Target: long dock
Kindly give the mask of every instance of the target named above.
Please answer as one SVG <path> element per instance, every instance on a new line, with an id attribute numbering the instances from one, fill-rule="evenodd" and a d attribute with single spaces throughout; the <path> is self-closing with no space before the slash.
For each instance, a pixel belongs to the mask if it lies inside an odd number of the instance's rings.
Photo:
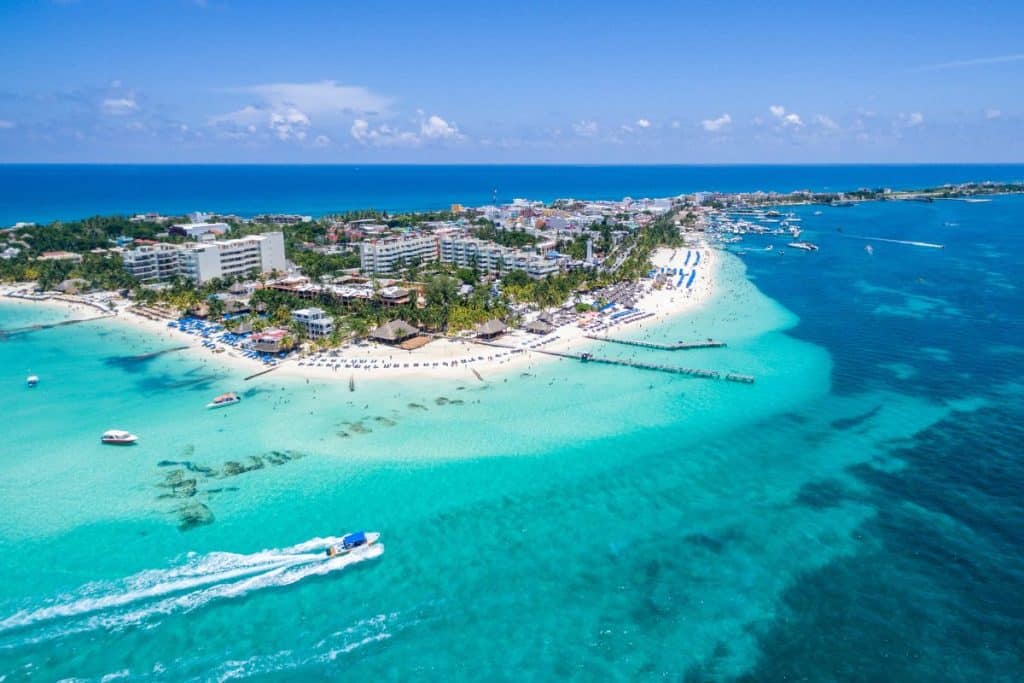
<path id="1" fill-rule="evenodd" d="M 94 321 L 110 317 L 109 315 L 101 315 L 90 318 L 64 320 L 59 322 L 38 324 L 4 330 L 0 330 L 0 339 L 33 332 L 65 326 L 74 324 Z"/>
<path id="2" fill-rule="evenodd" d="M 276 370 L 279 366 L 273 366 L 266 369 L 255 373 L 246 377 L 245 377 L 243 381 L 248 381 L 266 374 Z"/>
<path id="3" fill-rule="evenodd" d="M 614 337 L 594 335 L 587 334 L 585 337 L 593 340 L 652 349 L 673 351 L 680 350 L 689 350 L 705 348 L 718 348 L 725 347 L 727 343 L 708 339 L 710 340 L 693 342 L 662 343 L 618 338 Z"/>

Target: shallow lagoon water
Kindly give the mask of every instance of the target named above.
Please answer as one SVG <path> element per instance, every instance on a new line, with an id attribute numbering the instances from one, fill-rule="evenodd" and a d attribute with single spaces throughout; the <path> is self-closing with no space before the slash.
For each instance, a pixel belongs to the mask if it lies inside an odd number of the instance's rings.
<path id="1" fill-rule="evenodd" d="M 989 204 L 875 204 L 803 214 L 808 238 L 822 245 L 820 253 L 752 253 L 725 259 L 721 292 L 707 311 L 630 334 L 655 340 L 722 338 L 727 349 L 659 353 L 602 344 L 601 352 L 755 375 L 751 386 L 562 361 L 537 363 L 529 370 L 451 380 L 322 384 L 264 378 L 251 383 L 192 356 L 172 353 L 139 363 L 128 358 L 172 345 L 106 322 L 43 331 L 0 344 L 8 437 L 0 462 L 0 552 L 0 672 L 11 680 L 120 675 L 128 679 L 299 679 L 329 675 L 477 679 L 577 677 L 776 680 L 797 674 L 811 679 L 1012 680 L 1020 678 L 1022 469 L 1017 448 L 1021 409 L 1019 198 L 1000 198 Z M 335 568 L 312 558 L 301 543 L 359 528 L 383 531 L 381 556 Z M 947 242 L 945 251 L 876 243 L 873 258 L 845 232 Z M 135 449 L 104 448 L 97 435 L 111 426 L 132 429 L 143 438 Z M 213 522 L 182 532 L 178 507 L 196 501 L 209 508 Z M 167 475 L 177 468 L 195 482 L 195 496 L 165 499 Z M 244 389 L 243 404 L 217 412 L 202 409 L 212 394 Z M 251 467 L 255 455 L 264 467 L 224 477 L 228 460 Z M 43 376 L 37 390 L 22 389 L 26 367 Z"/>

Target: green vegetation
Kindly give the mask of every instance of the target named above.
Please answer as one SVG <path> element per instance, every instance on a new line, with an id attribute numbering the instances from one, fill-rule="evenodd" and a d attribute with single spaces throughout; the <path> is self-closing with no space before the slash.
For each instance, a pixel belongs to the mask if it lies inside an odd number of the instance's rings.
<path id="1" fill-rule="evenodd" d="M 521 248 L 537 244 L 537 238 L 520 229 L 508 230 L 500 230 L 496 228 L 492 222 L 482 219 L 472 231 L 477 238 L 494 242 L 505 247 Z"/>

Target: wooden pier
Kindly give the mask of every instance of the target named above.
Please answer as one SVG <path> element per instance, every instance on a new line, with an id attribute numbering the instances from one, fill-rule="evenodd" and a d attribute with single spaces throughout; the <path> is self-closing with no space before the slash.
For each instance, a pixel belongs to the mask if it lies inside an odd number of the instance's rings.
<path id="1" fill-rule="evenodd" d="M 705 341 L 691 342 L 679 342 L 670 344 L 618 338 L 606 336 L 592 335 L 585 335 L 586 338 L 599 341 L 646 348 L 660 350 L 674 351 L 679 350 L 689 350 L 705 348 L 718 348 L 725 347 L 726 343 L 709 339 Z"/>
<path id="2" fill-rule="evenodd" d="M 279 366 L 273 366 L 266 369 L 255 373 L 246 377 L 245 377 L 243 381 L 248 381 L 266 374 L 276 370 Z"/>
<path id="3" fill-rule="evenodd" d="M 64 320 L 59 322 L 38 324 L 4 330 L 0 330 L 0 339 L 8 338 L 14 336 L 80 323 L 90 322 L 111 317 L 110 315 L 102 315 L 88 318 Z"/>
<path id="4" fill-rule="evenodd" d="M 590 353 L 576 353 L 555 351 L 538 348 L 521 348 L 496 342 L 477 340 L 474 342 L 486 346 L 509 349 L 520 352 L 533 352 L 555 357 L 585 362 L 619 366 L 651 371 L 709 379 L 722 379 L 733 382 L 751 384 L 755 383 L 755 377 L 736 373 L 722 373 L 718 371 L 640 362 L 632 360 L 607 358 L 594 355 Z"/>

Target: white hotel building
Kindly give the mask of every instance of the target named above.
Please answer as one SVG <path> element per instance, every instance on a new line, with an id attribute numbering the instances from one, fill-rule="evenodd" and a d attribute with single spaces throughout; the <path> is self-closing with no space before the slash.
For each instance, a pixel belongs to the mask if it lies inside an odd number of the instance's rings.
<path id="1" fill-rule="evenodd" d="M 143 281 L 165 280 L 179 274 L 201 285 L 212 279 L 243 275 L 252 272 L 268 273 L 275 271 L 284 272 L 287 268 L 283 232 L 269 232 L 231 240 L 210 241 L 183 246 L 164 244 L 143 246 L 124 252 L 123 259 L 128 272 Z"/>
<path id="2" fill-rule="evenodd" d="M 558 260 L 546 258 L 528 251 L 510 248 L 476 238 L 463 235 L 446 235 L 439 238 L 441 262 L 452 263 L 461 267 L 476 267 L 484 271 L 501 272 L 513 270 L 523 270 L 532 278 L 539 279 L 559 271 Z"/>
<path id="3" fill-rule="evenodd" d="M 421 264 L 437 261 L 439 257 L 437 238 L 433 235 L 409 235 L 405 236 L 368 240 L 361 243 L 360 248 L 361 267 L 364 272 L 375 274 L 393 273 L 402 263 L 407 266 L 418 260 Z"/>

